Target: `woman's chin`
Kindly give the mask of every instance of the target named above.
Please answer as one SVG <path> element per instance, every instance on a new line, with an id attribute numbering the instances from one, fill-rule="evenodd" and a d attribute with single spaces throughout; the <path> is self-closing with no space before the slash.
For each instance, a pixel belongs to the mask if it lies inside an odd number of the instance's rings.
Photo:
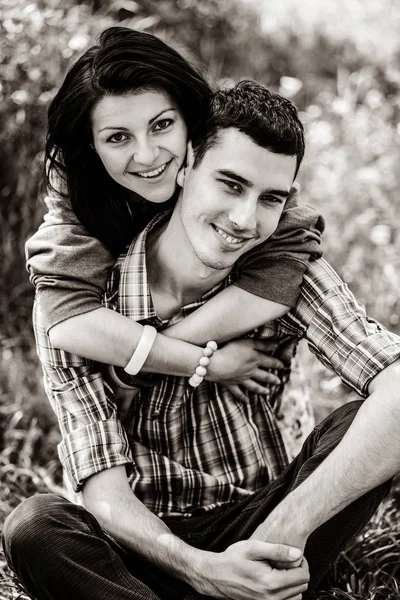
<path id="1" fill-rule="evenodd" d="M 159 190 L 154 190 L 154 193 L 143 193 L 142 197 L 146 200 L 153 203 L 161 204 L 166 202 L 172 198 L 176 190 L 176 185 L 170 186 L 164 186 Z"/>

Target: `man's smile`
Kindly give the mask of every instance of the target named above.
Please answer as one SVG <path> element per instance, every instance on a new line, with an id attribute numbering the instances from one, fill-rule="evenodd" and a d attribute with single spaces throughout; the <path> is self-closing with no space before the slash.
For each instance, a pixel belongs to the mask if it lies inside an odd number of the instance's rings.
<path id="1" fill-rule="evenodd" d="M 231 245 L 235 245 L 237 247 L 244 245 L 249 239 L 253 239 L 250 237 L 241 237 L 235 236 L 230 233 L 227 232 L 219 227 L 215 225 L 212 225 L 212 226 L 214 230 L 220 237 Z"/>

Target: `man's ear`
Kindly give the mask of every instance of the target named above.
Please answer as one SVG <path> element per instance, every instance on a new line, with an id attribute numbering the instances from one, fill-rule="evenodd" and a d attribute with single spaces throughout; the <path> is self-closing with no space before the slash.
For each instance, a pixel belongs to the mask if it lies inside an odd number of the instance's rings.
<path id="1" fill-rule="evenodd" d="M 188 141 L 187 146 L 187 152 L 185 162 L 182 166 L 177 175 L 177 179 L 176 181 L 179 186 L 182 187 L 184 186 L 185 178 L 186 178 L 187 170 L 192 168 L 194 161 L 194 154 L 192 145 L 190 141 Z"/>
<path id="2" fill-rule="evenodd" d="M 186 167 L 192 168 L 194 163 L 194 153 L 192 144 L 190 140 L 189 140 L 187 144 Z"/>
<path id="3" fill-rule="evenodd" d="M 186 174 L 186 169 L 185 165 L 182 165 L 179 171 L 178 170 L 176 181 L 177 185 L 183 188 Z"/>

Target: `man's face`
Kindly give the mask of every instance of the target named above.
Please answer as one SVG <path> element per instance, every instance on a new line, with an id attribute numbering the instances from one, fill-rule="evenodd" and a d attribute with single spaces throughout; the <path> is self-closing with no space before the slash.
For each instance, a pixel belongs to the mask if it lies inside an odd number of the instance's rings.
<path id="1" fill-rule="evenodd" d="M 187 170 L 182 194 L 179 201 L 180 218 L 186 236 L 194 252 L 203 264 L 214 270 L 222 270 L 232 267 L 239 257 L 271 236 L 277 228 L 283 209 L 293 181 L 296 168 L 296 157 L 273 153 L 259 146 L 246 135 L 235 128 L 220 130 L 215 146 L 209 149 L 196 169 L 189 163 Z"/>

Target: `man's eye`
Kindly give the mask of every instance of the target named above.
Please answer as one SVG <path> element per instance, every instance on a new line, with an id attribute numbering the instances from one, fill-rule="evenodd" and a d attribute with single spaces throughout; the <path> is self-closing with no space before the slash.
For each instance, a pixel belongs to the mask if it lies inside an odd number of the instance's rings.
<path id="1" fill-rule="evenodd" d="M 276 196 L 270 195 L 264 195 L 266 196 L 262 196 L 261 199 L 262 201 L 268 204 L 276 204 L 281 205 L 284 201 L 284 199 Z"/>
<path id="2" fill-rule="evenodd" d="M 238 192 L 242 191 L 241 190 L 241 186 L 237 183 L 230 180 L 222 180 L 224 184 L 232 190 Z"/>
<path id="3" fill-rule="evenodd" d="M 121 132 L 117 132 L 113 134 L 107 139 L 107 142 L 114 143 L 119 143 L 126 140 L 127 139 L 127 135 L 124 133 Z"/>
<path id="4" fill-rule="evenodd" d="M 171 124 L 172 126 L 173 120 L 171 119 L 162 119 L 156 123 L 154 127 L 154 131 L 159 131 L 167 129 Z"/>

